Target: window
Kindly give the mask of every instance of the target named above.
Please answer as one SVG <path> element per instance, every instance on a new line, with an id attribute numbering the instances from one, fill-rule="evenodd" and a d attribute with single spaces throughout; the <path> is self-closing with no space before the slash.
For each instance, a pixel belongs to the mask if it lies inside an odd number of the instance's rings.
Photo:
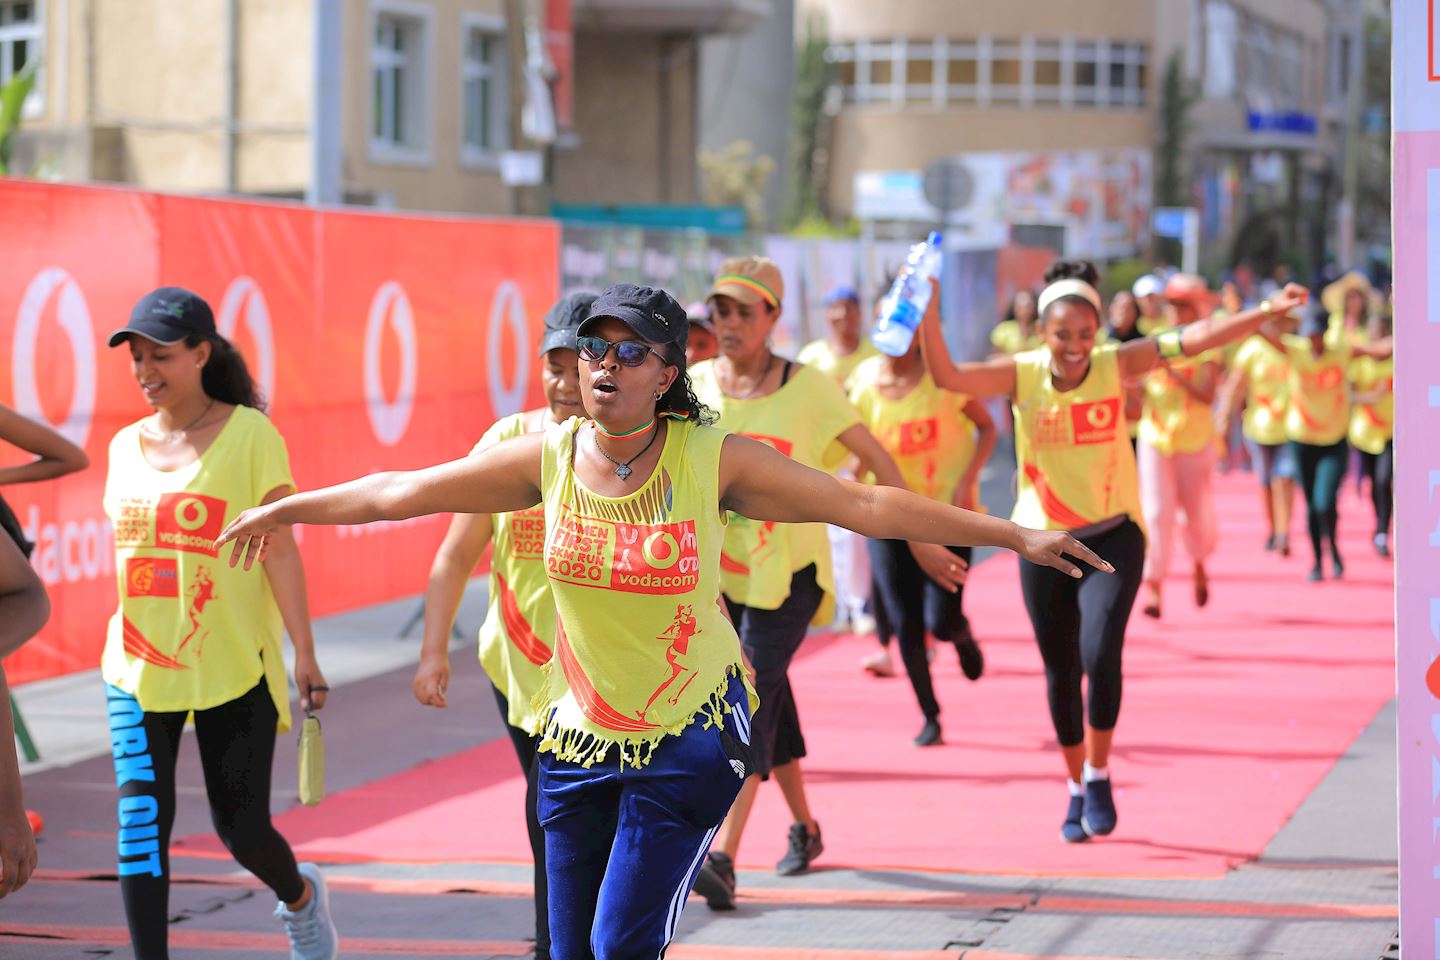
<path id="1" fill-rule="evenodd" d="M 1100 79 L 1099 49 L 1100 45 L 1094 42 L 1079 42 L 1074 45 L 1074 80 L 1073 101 L 1078 106 L 1091 106 L 1098 103 L 1097 90 Z"/>
<path id="2" fill-rule="evenodd" d="M 1252 106 L 1268 109 L 1272 102 L 1272 48 L 1270 27 L 1253 19 L 1247 25 L 1248 42 L 1247 47 L 1245 86 L 1246 94 L 1252 101 Z"/>
<path id="3" fill-rule="evenodd" d="M 462 160 L 486 163 L 505 147 L 508 140 L 508 112 L 506 43 L 502 21 L 485 22 L 470 20 L 465 30 L 462 61 Z"/>
<path id="4" fill-rule="evenodd" d="M 1236 10 L 1228 3 L 1212 0 L 1205 7 L 1205 43 L 1203 92 L 1207 97 L 1226 98 L 1234 96 L 1236 92 L 1236 51 L 1238 42 Z"/>
<path id="5" fill-rule="evenodd" d="M 1045 99 L 1050 100 L 1058 99 L 1063 75 L 1063 56 L 1060 44 L 1056 42 L 1040 42 L 1035 45 L 1033 65 L 1033 82 L 1035 89 L 1035 96 L 1037 100 Z"/>
<path id="6" fill-rule="evenodd" d="M 1302 42 L 1298 35 L 1286 32 L 1277 32 L 1274 48 L 1274 87 L 1275 103 L 1278 108 L 1286 110 L 1299 110 L 1305 102 L 1304 90 Z"/>
<path id="7" fill-rule="evenodd" d="M 378 3 L 374 23 L 372 58 L 372 158 L 381 163 L 429 164 L 428 66 L 430 50 L 429 8 L 396 2 Z"/>
<path id="8" fill-rule="evenodd" d="M 35 0 L 0 0 L 0 85 L 6 83 L 29 64 L 37 60 L 42 51 L 43 33 L 41 13 Z M 38 80 L 25 105 L 25 114 L 33 116 L 42 110 L 41 85 Z"/>

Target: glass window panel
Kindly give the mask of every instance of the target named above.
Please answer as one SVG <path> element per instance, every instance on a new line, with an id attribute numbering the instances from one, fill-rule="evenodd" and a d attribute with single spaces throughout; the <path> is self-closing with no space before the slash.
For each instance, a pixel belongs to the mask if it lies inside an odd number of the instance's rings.
<path id="1" fill-rule="evenodd" d="M 992 60 L 991 81 L 993 85 L 1019 85 L 1021 81 L 1021 62 L 1017 59 Z"/>
<path id="2" fill-rule="evenodd" d="M 1093 91 L 1097 81 L 1097 65 L 1093 62 L 1084 62 L 1076 61 L 1075 66 L 1075 84 L 1077 89 L 1082 88 Z"/>
<path id="3" fill-rule="evenodd" d="M 1058 87 L 1061 82 L 1061 63 L 1057 60 L 1037 60 L 1034 65 L 1034 82 L 1037 87 Z"/>
<path id="4" fill-rule="evenodd" d="M 891 83 L 893 74 L 892 61 L 885 59 L 880 60 L 872 60 L 870 64 L 870 84 L 875 85 L 887 85 Z"/>
<path id="5" fill-rule="evenodd" d="M 906 83 L 911 84 L 928 84 L 933 82 L 934 74 L 934 62 L 930 59 L 912 59 L 906 61 Z"/>
<path id="6" fill-rule="evenodd" d="M 978 71 L 977 62 L 973 59 L 952 59 L 948 60 L 948 80 L 949 84 L 972 85 L 978 82 Z"/>
<path id="7" fill-rule="evenodd" d="M 853 87 L 856 82 L 856 65 L 854 61 L 847 60 L 839 63 L 837 72 L 839 83 L 847 87 Z"/>

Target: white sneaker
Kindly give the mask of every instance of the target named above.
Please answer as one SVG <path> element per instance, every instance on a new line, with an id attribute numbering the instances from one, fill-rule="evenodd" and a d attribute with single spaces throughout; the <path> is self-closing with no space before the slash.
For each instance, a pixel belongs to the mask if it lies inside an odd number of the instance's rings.
<path id="1" fill-rule="evenodd" d="M 335 960 L 339 957 L 337 932 L 331 916 L 326 883 L 317 866 L 312 863 L 299 864 L 300 875 L 310 882 L 313 892 L 310 904 L 292 913 L 282 901 L 276 905 L 275 916 L 280 919 L 291 942 L 291 960 Z"/>
<path id="2" fill-rule="evenodd" d="M 882 648 L 876 652 L 862 658 L 861 665 L 864 671 L 878 677 L 892 677 L 897 674 L 888 648 Z"/>

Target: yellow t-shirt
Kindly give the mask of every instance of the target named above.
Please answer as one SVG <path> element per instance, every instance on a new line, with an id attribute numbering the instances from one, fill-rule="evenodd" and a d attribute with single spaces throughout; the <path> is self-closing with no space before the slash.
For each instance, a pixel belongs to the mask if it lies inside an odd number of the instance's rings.
<path id="1" fill-rule="evenodd" d="M 1333 345 L 1327 343 L 1320 357 L 1313 356 L 1309 338 L 1286 334 L 1284 339 L 1290 370 L 1289 392 L 1290 396 L 1286 420 L 1286 432 L 1288 439 L 1311 445 L 1329 446 L 1344 440 L 1349 428 L 1350 410 L 1346 372 L 1352 358 L 1351 346 L 1345 340 Z"/>
<path id="2" fill-rule="evenodd" d="M 256 506 L 276 488 L 293 485 L 284 440 L 264 413 L 242 405 L 238 406 L 200 459 L 176 471 L 159 471 L 150 466 L 142 453 L 139 422 L 121 429 L 111 441 L 103 506 L 114 527 L 119 606 L 109 624 L 102 660 L 103 680 L 133 695 L 146 712 L 180 712 L 213 708 L 242 697 L 264 677 L 278 713 L 281 732 L 290 728 L 288 680 L 281 652 L 282 619 L 266 575 L 233 567 L 213 549 L 213 540 L 240 511 Z"/>
<path id="3" fill-rule="evenodd" d="M 1143 383 L 1143 409 L 1138 438 L 1164 456 L 1197 453 L 1214 442 L 1214 419 L 1212 407 L 1195 399 L 1175 378 L 1194 384 L 1201 376 L 1206 364 L 1220 362 L 1220 353 L 1212 350 L 1194 357 L 1179 357 L 1168 361 L 1171 372 L 1159 367 L 1149 373 Z"/>
<path id="4" fill-rule="evenodd" d="M 1041 346 L 1041 338 L 1033 333 L 1028 337 L 1023 336 L 1019 323 L 1014 320 L 1005 320 L 1000 322 L 991 330 L 990 341 L 997 351 L 1009 355 L 1013 355 L 1026 350 L 1036 349 Z"/>
<path id="5" fill-rule="evenodd" d="M 1353 403 L 1349 432 L 1349 442 L 1364 453 L 1377 455 L 1383 452 L 1386 445 L 1393 437 L 1394 430 L 1393 357 L 1382 360 L 1366 357 L 1356 357 L 1349 366 L 1349 379 L 1356 393 L 1372 393 L 1379 389 L 1383 395 L 1376 403 Z"/>
<path id="6" fill-rule="evenodd" d="M 1242 426 L 1243 434 L 1256 443 L 1271 446 L 1286 442 L 1285 420 L 1289 401 L 1289 368 L 1286 354 L 1275 347 L 1262 335 L 1253 335 L 1243 342 L 1235 358 L 1234 369 L 1243 373 L 1247 382 L 1246 405 Z"/>
<path id="7" fill-rule="evenodd" d="M 713 360 L 691 367 L 690 374 L 697 399 L 719 415 L 717 427 L 767 443 L 787 456 L 812 468 L 830 470 L 837 466 L 829 452 L 840 435 L 862 420 L 837 383 L 810 367 L 794 367 L 786 384 L 772 394 L 750 400 L 726 397 L 715 378 Z M 832 617 L 834 588 L 828 535 L 823 524 L 780 524 L 733 516 L 726 530 L 720 582 L 724 596 L 739 604 L 766 610 L 778 609 L 789 596 L 792 575 L 814 563 L 818 581 L 827 598 L 813 622 L 828 623 Z"/>
<path id="8" fill-rule="evenodd" d="M 546 527 L 545 561 L 558 615 L 554 658 L 543 669 L 546 678 L 535 700 L 543 725 L 539 750 L 585 766 L 604 760 L 612 745 L 620 748 L 622 763 L 642 768 L 664 736 L 678 734 L 695 719 L 724 726 L 729 708 L 722 697 L 734 675 L 744 677 L 739 637 L 719 606 L 720 549 L 726 524 L 719 507 L 719 465 L 725 432 L 689 423 L 669 422 L 660 459 L 651 477 L 633 494 L 620 498 L 603 497 L 586 489 L 572 469 L 575 439 L 584 421 L 576 418 L 547 428 L 542 463 L 542 488 Z M 758 702 L 746 679 L 752 712 Z"/>
<path id="9" fill-rule="evenodd" d="M 479 658 L 489 678 L 507 696 L 509 725 L 535 734 L 540 720 L 533 701 L 544 680 L 541 669 L 552 657 L 556 625 L 555 606 L 544 564 L 545 520 L 543 505 L 521 511 L 492 515 L 492 551 L 488 612 L 479 632 Z M 474 448 L 472 455 L 503 441 L 526 434 L 526 414 L 518 413 L 495 422 Z"/>
<path id="10" fill-rule="evenodd" d="M 879 392 L 878 381 L 883 369 L 883 359 L 875 358 L 856 369 L 849 398 L 861 415 L 862 421 L 895 461 L 911 490 L 928 498 L 950 502 L 962 476 L 973 460 L 977 444 L 975 425 L 963 412 L 968 397 L 938 388 L 927 371 L 904 398 L 897 400 L 886 399 Z"/>
<path id="11" fill-rule="evenodd" d="M 1369 332 L 1364 325 L 1347 331 L 1345 325 L 1345 318 L 1343 313 L 1332 313 L 1329 317 L 1329 322 L 1325 335 L 1325 345 L 1332 349 L 1343 341 L 1352 347 L 1370 342 Z"/>
<path id="12" fill-rule="evenodd" d="M 859 365 L 868 359 L 877 356 L 879 352 L 867 337 L 862 336 L 856 350 L 843 357 L 836 354 L 827 339 L 818 339 L 806 345 L 800 352 L 796 362 L 808 366 L 829 377 L 842 387 L 847 386 L 853 373 Z"/>
<path id="13" fill-rule="evenodd" d="M 1011 519 L 1031 528 L 1077 530 L 1122 514 L 1143 527 L 1135 455 L 1124 426 L 1122 381 L 1118 365 L 1119 343 L 1094 348 L 1087 378 L 1076 388 L 1067 392 L 1057 391 L 1051 378 L 1051 353 L 1046 349 L 1021 353 L 1016 358 L 1016 390 L 1013 404 L 1018 470 L 1016 503 Z"/>

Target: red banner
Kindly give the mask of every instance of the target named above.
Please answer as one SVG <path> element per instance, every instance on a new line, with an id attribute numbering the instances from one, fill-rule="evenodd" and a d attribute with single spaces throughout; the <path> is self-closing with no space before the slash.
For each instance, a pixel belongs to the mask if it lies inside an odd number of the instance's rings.
<path id="1" fill-rule="evenodd" d="M 211 303 L 222 332 L 242 349 L 287 443 L 296 482 L 303 490 L 377 470 L 413 468 L 463 456 L 494 419 L 541 401 L 532 350 L 543 314 L 557 294 L 559 233 L 549 222 L 410 217 L 316 211 L 294 206 L 181 198 L 127 191 L 0 181 L 0 208 L 13 241 L 0 261 L 0 341 L 11 344 L 10 364 L 0 363 L 0 400 L 61 430 L 90 453 L 91 469 L 59 481 L 3 489 L 36 549 L 34 564 L 50 590 L 54 613 L 45 631 L 5 665 L 13 683 L 96 667 L 117 590 L 110 525 L 100 508 L 109 439 L 117 429 L 149 412 L 129 371 L 128 354 L 104 346 L 108 333 L 124 324 L 135 301 L 155 285 L 190 287 Z M 359 528 L 308 528 L 300 531 L 313 612 L 322 615 L 420 592 L 446 520 L 429 519 Z M 21 455 L 6 449 L 0 461 L 19 462 Z"/>

